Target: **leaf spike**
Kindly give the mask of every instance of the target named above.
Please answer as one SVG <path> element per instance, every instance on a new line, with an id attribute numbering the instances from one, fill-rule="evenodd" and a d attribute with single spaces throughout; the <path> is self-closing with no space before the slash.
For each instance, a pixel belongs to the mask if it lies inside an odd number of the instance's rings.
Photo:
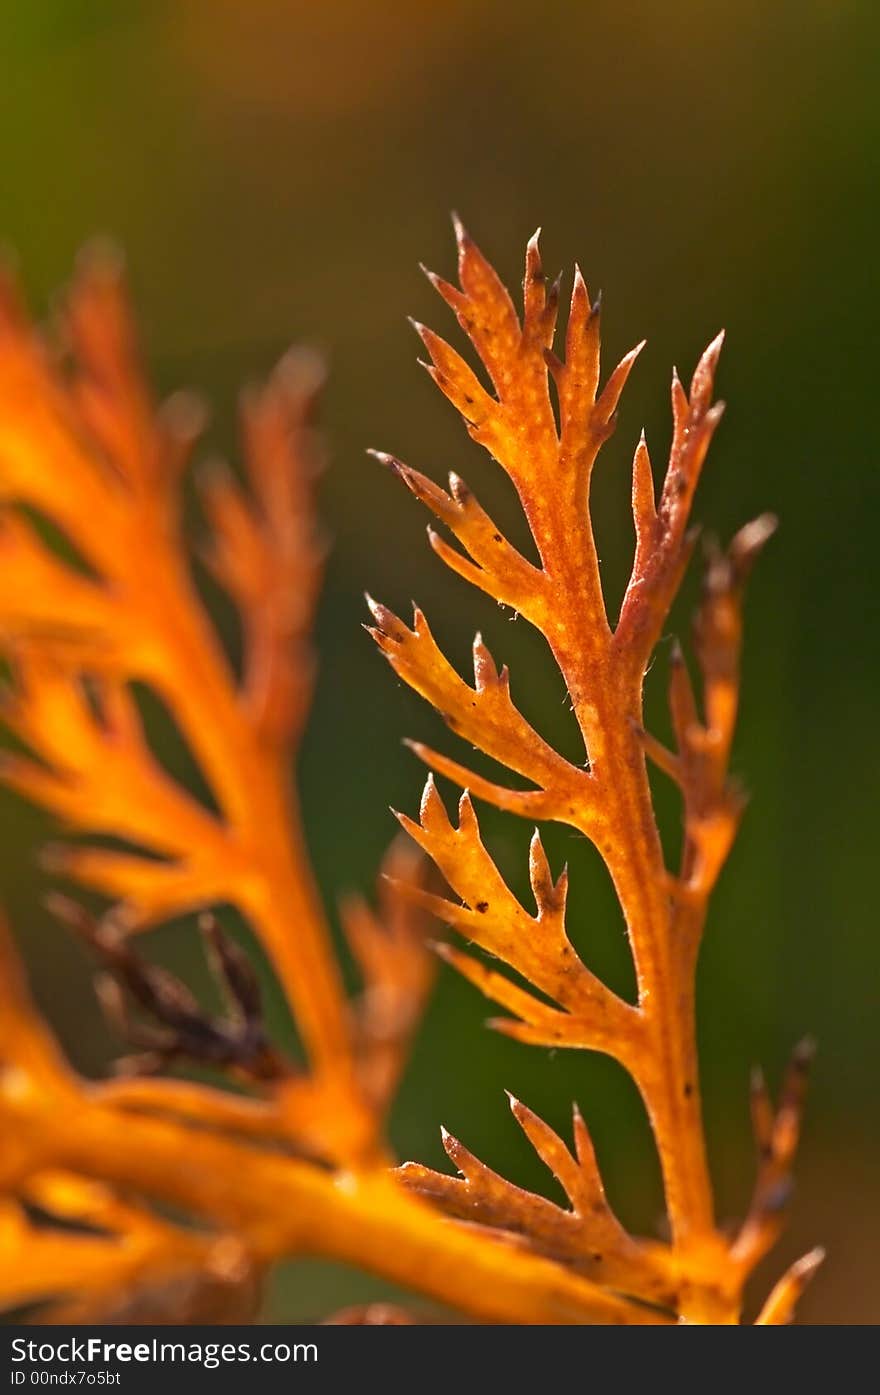
<path id="1" fill-rule="evenodd" d="M 555 900 L 555 889 L 548 859 L 541 839 L 540 830 L 536 827 L 530 840 L 529 853 L 529 865 L 530 881 L 540 919 L 541 914 L 552 907 Z"/>
<path id="2" fill-rule="evenodd" d="M 418 842 L 424 831 L 421 826 L 407 814 L 394 808 L 393 806 L 388 806 L 390 812 L 404 830 Z"/>
<path id="3" fill-rule="evenodd" d="M 642 744 L 646 754 L 658 768 L 676 783 L 680 783 L 682 776 L 681 763 L 679 757 L 665 746 L 651 733 L 636 725 L 635 730 Z"/>
<path id="4" fill-rule="evenodd" d="M 561 295 L 561 291 L 564 274 L 561 270 L 551 283 L 547 296 L 547 300 L 546 313 L 556 313 Z"/>
<path id="5" fill-rule="evenodd" d="M 428 949 L 438 957 L 449 963 L 453 962 L 453 958 L 456 953 L 455 949 L 448 942 L 443 940 L 430 939 L 425 942 Z"/>
<path id="6" fill-rule="evenodd" d="M 458 213 L 453 210 L 450 215 L 453 226 L 455 238 L 460 250 L 465 250 L 468 246 L 473 245 L 472 240 L 463 223 Z"/>
<path id="7" fill-rule="evenodd" d="M 572 295 L 572 304 L 576 303 L 585 302 L 588 314 L 592 309 L 588 288 L 579 263 L 575 261 L 574 268 Z"/>
<path id="8" fill-rule="evenodd" d="M 441 1139 L 444 1150 L 463 1176 L 467 1176 L 469 1171 L 481 1171 L 483 1166 L 472 1152 L 455 1137 L 445 1126 L 441 1125 Z"/>
<path id="9" fill-rule="evenodd" d="M 392 610 L 374 599 L 369 593 L 365 593 L 365 599 L 378 628 L 378 639 L 390 642 L 395 645 L 402 644 L 407 637 L 408 631 L 399 618 Z"/>
<path id="10" fill-rule="evenodd" d="M 458 807 L 459 831 L 463 833 L 470 833 L 479 836 L 479 826 L 470 791 L 466 787 L 460 796 Z"/>
<path id="11" fill-rule="evenodd" d="M 402 467 L 402 463 L 398 458 L 391 454 L 375 448 L 366 448 L 365 454 L 375 459 L 381 464 L 397 473 Z"/>
<path id="12" fill-rule="evenodd" d="M 434 826 L 450 826 L 445 806 L 437 790 L 433 772 L 429 772 L 423 791 L 420 804 L 420 816 L 423 827 L 427 830 Z"/>
<path id="13" fill-rule="evenodd" d="M 674 432 L 674 436 L 677 441 L 684 425 L 690 405 L 676 366 L 672 370 L 671 387 L 671 398 Z"/>
<path id="14" fill-rule="evenodd" d="M 477 692 L 482 692 L 487 688 L 497 685 L 499 681 L 499 674 L 491 654 L 484 642 L 481 633 L 477 631 L 475 635 L 472 648 L 474 673 Z"/>
<path id="15" fill-rule="evenodd" d="M 772 1151 L 775 1119 L 771 1100 L 762 1068 L 756 1064 L 750 1074 L 750 1107 L 753 1131 L 758 1149 L 763 1157 L 769 1156 Z"/>
<path id="16" fill-rule="evenodd" d="M 778 529 L 778 518 L 772 513 L 766 512 L 745 525 L 735 534 L 728 548 L 728 557 L 733 567 L 737 582 L 741 584 L 747 577 L 755 560 L 762 549 Z"/>
<path id="17" fill-rule="evenodd" d="M 590 1134 L 578 1104 L 575 1100 L 572 1105 L 572 1123 L 576 1157 L 582 1168 L 596 1170 L 596 1163 L 595 1152 Z"/>
<path id="18" fill-rule="evenodd" d="M 647 339 L 643 339 L 623 357 L 609 377 L 596 403 L 596 409 L 602 423 L 610 423 L 633 366 L 647 343 Z"/>
<path id="19" fill-rule="evenodd" d="M 680 642 L 675 638 L 670 651 L 669 702 L 673 725 L 680 753 L 690 746 L 692 737 L 699 729 L 699 721 L 695 697 L 690 677 Z"/>
<path id="20" fill-rule="evenodd" d="M 564 863 L 555 885 L 554 889 L 557 900 L 561 903 L 565 902 L 567 895 L 569 879 L 569 867 L 567 862 Z"/>
<path id="21" fill-rule="evenodd" d="M 523 287 L 524 321 L 525 327 L 534 326 L 546 305 L 546 283 L 539 246 L 540 227 L 533 235 L 527 244 Z"/>
<path id="22" fill-rule="evenodd" d="M 792 1322 L 798 1301 L 816 1272 L 826 1258 L 825 1250 L 821 1247 L 816 1247 L 794 1263 L 778 1282 L 767 1299 L 756 1321 L 756 1325 L 785 1325 Z"/>
<path id="23" fill-rule="evenodd" d="M 716 368 L 725 337 L 725 331 L 721 330 L 705 349 L 696 366 L 691 383 L 690 398 L 691 409 L 697 411 L 701 416 L 708 408 L 710 403 Z"/>
<path id="24" fill-rule="evenodd" d="M 575 1207 L 582 1189 L 582 1181 L 577 1164 L 566 1146 L 554 1130 L 539 1115 L 508 1092 L 511 1108 L 515 1118 L 542 1162 L 561 1184 L 571 1203 Z"/>
<path id="25" fill-rule="evenodd" d="M 598 322 L 593 319 L 588 290 L 579 268 L 576 264 L 569 309 L 565 340 L 565 363 L 576 376 L 583 379 L 588 400 L 594 394 L 599 372 L 599 329 Z"/>
<path id="26" fill-rule="evenodd" d="M 656 516 L 655 488 L 652 467 L 645 432 L 643 427 L 634 455 L 632 477 L 632 505 L 637 534 L 640 538 L 647 534 Z"/>

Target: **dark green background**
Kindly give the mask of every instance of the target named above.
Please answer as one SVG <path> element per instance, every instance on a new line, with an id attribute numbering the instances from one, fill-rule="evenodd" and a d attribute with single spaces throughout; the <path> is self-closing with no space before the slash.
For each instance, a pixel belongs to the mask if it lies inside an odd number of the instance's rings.
<path id="1" fill-rule="evenodd" d="M 738 1211 L 751 1184 L 745 1085 L 750 1062 L 762 1059 L 774 1078 L 791 1043 L 809 1028 L 821 1044 L 791 1232 L 764 1272 L 763 1285 L 796 1253 L 822 1240 L 830 1260 L 802 1309 L 811 1321 L 877 1321 L 878 1206 L 876 812 L 878 431 L 876 410 L 877 6 L 850 0 L 770 0 L 570 3 L 304 4 L 281 0 L 129 0 L 125 4 L 34 0 L 5 8 L 0 24 L 0 222 L 39 309 L 67 274 L 78 244 L 94 232 L 112 232 L 127 249 L 151 360 L 162 385 L 194 384 L 216 403 L 211 448 L 232 450 L 235 385 L 265 369 L 292 338 L 326 347 L 333 367 L 326 412 L 334 462 L 323 492 L 323 515 L 335 545 L 319 627 L 322 674 L 301 773 L 311 846 L 326 895 L 368 884 L 393 825 L 386 806 L 416 807 L 422 772 L 398 745 L 401 733 L 437 736 L 437 722 L 383 667 L 360 628 L 363 586 L 399 607 L 416 594 L 457 659 L 479 624 L 497 656 L 512 663 L 515 692 L 550 735 L 566 718 L 539 644 L 449 574 L 428 553 L 421 510 L 362 451 L 377 444 L 437 475 L 454 466 L 489 500 L 492 469 L 418 369 L 406 312 L 447 330 L 450 318 L 415 268 L 419 259 L 449 275 L 454 261 L 447 211 L 456 206 L 504 274 L 517 280 L 524 241 L 541 222 L 548 270 L 580 261 L 592 289 L 605 289 L 607 359 L 649 336 L 597 483 L 597 525 L 612 594 L 620 586 L 631 545 L 625 472 L 642 423 L 659 461 L 668 440 L 668 369 L 686 370 L 720 324 L 729 330 L 719 387 L 730 404 L 698 500 L 697 515 L 723 534 L 766 507 L 782 520 L 750 593 L 743 721 L 735 761 L 754 795 L 741 838 L 716 898 L 699 981 L 707 1113 L 723 1215 Z M 444 974 L 401 1097 L 393 1131 L 402 1154 L 438 1163 L 441 1120 L 496 1166 L 535 1186 L 543 1177 L 505 1109 L 505 1085 L 561 1126 L 575 1094 L 593 1128 L 613 1198 L 633 1225 L 654 1226 L 661 1202 L 646 1128 L 631 1086 L 606 1062 L 524 1049 L 483 1032 L 484 1004 Z M 93 1021 L 86 966 L 41 909 L 34 852 L 47 821 L 3 796 L 2 893 L 31 952 L 38 991 L 80 1061 L 95 1067 L 110 1043 Z M 572 857 L 577 943 L 615 983 L 628 981 L 620 916 L 592 853 L 557 836 L 554 855 Z M 377 1286 L 314 1264 L 285 1276 L 271 1302 L 276 1317 L 314 1316 Z M 487 818 L 497 856 L 520 876 L 528 829 Z M 168 961 L 192 970 L 191 929 L 164 933 Z"/>

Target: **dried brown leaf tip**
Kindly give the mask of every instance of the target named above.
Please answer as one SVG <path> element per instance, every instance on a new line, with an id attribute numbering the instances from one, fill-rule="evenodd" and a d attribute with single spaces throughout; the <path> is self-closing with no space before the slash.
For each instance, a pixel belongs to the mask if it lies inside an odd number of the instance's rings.
<path id="1" fill-rule="evenodd" d="M 203 913 L 199 923 L 211 968 L 228 1005 L 225 1016 L 213 1016 L 202 1009 L 188 988 L 166 969 L 145 959 L 134 947 L 132 939 L 121 932 L 110 916 L 100 922 L 76 902 L 57 895 L 50 898 L 51 909 L 89 946 L 101 967 L 94 984 L 105 1015 L 125 1041 L 143 1054 L 118 1061 L 117 1068 L 122 1076 L 156 1074 L 179 1062 L 226 1071 L 247 1082 L 277 1082 L 295 1072 L 269 1041 L 263 1019 L 260 989 L 249 960 L 211 914 Z"/>
<path id="2" fill-rule="evenodd" d="M 693 548 L 690 511 L 703 464 L 722 411 L 712 394 L 722 335 L 708 345 L 687 389 L 672 376 L 672 445 L 658 495 L 644 434 L 636 447 L 631 475 L 635 544 L 631 575 L 617 621 L 607 615 L 590 517 L 590 481 L 597 454 L 614 429 L 617 404 L 641 344 L 601 382 L 599 310 L 577 270 L 561 350 L 553 350 L 559 284 L 548 289 L 535 236 L 527 248 L 522 314 L 466 230 L 457 222 L 459 288 L 430 273 L 429 278 L 458 319 L 491 383 L 491 390 L 453 347 L 425 326 L 415 326 L 429 354 L 428 371 L 465 420 L 469 434 L 489 451 L 516 491 L 540 560 L 537 567 L 509 542 L 456 473 L 446 490 L 392 456 L 379 456 L 443 523 L 459 547 L 430 532 L 431 547 L 456 574 L 529 620 L 544 637 L 568 690 L 583 742 L 583 763 L 572 764 L 518 710 L 507 668 L 499 668 L 479 634 L 474 643 L 474 680 L 461 678 L 442 653 L 418 608 L 411 626 L 371 600 L 375 639 L 397 674 L 436 707 L 452 730 L 528 786 L 493 780 L 420 743 L 409 744 L 433 771 L 465 789 L 454 822 L 429 776 L 418 821 L 400 815 L 404 827 L 441 869 L 452 895 L 444 899 L 413 887 L 408 893 L 488 958 L 443 946 L 441 954 L 509 1014 L 492 1024 L 522 1042 L 599 1050 L 616 1058 L 636 1080 L 651 1121 L 662 1166 L 672 1239 L 666 1246 L 627 1236 L 607 1206 L 585 1124 L 575 1113 L 575 1153 L 521 1104 L 512 1102 L 516 1118 L 569 1197 L 569 1211 L 507 1184 L 447 1134 L 443 1143 L 462 1176 L 454 1179 L 408 1163 L 401 1173 L 407 1184 L 449 1213 L 516 1239 L 517 1248 L 548 1255 L 641 1302 L 659 1305 L 689 1322 L 737 1322 L 747 1276 L 776 1235 L 794 1151 L 801 1098 L 789 1078 L 777 1116 L 761 1102 L 762 1156 L 755 1200 L 740 1237 L 732 1243 L 716 1226 L 701 1114 L 695 1035 L 695 968 L 709 897 L 734 839 L 744 800 L 728 772 L 738 706 L 743 590 L 751 565 L 776 525 L 767 515 L 742 529 L 726 551 L 710 548 L 693 638 L 700 684 L 694 685 L 680 647 L 672 651 L 668 698 L 676 749 L 670 750 L 643 729 L 643 680 Z M 471 796 L 528 819 L 566 823 L 593 843 L 609 869 L 625 918 L 639 988 L 636 1004 L 627 1003 L 598 980 L 575 952 L 566 929 L 567 871 L 555 878 L 536 829 L 529 856 L 534 913 L 511 892 L 483 841 Z M 676 782 L 682 794 L 685 832 L 681 865 L 667 868 L 657 829 L 646 765 L 648 757 Z M 799 1279 L 765 1310 L 763 1321 L 789 1320 Z"/>

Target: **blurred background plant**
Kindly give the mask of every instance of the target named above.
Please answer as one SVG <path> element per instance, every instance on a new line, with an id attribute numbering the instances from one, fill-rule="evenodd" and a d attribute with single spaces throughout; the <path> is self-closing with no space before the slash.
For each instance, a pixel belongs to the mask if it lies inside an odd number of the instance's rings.
<path id="1" fill-rule="evenodd" d="M 484 502 L 510 523 L 512 504 L 415 367 L 401 316 L 429 317 L 434 305 L 415 261 L 451 271 L 447 211 L 456 205 L 508 280 L 517 277 L 520 245 L 541 219 L 549 271 L 578 259 L 610 303 L 607 363 L 644 333 L 649 339 L 597 484 L 596 527 L 611 586 L 622 585 L 631 542 L 626 468 L 641 425 L 660 446 L 668 434 L 667 363 L 689 370 L 708 333 L 724 323 L 729 335 L 719 388 L 730 404 L 695 511 L 726 537 L 741 519 L 769 507 L 782 519 L 750 611 L 742 719 L 735 760 L 754 797 L 719 891 L 700 969 L 706 1110 L 722 1213 L 742 1207 L 750 1177 L 747 1064 L 780 1062 L 806 1028 L 820 1044 L 793 1220 L 775 1267 L 821 1237 L 830 1253 L 822 1280 L 803 1300 L 802 1321 L 878 1321 L 872 1258 L 880 1241 L 880 1126 L 876 1082 L 880 960 L 870 912 L 876 832 L 878 647 L 870 639 L 876 607 L 877 430 L 872 418 L 877 123 L 872 64 L 880 23 L 875 7 L 853 0 L 637 3 L 544 4 L 474 0 L 437 7 L 218 0 L 35 0 L 0 17 L 0 109 L 4 239 L 21 254 L 27 290 L 39 306 L 88 233 L 109 231 L 127 250 L 151 361 L 166 386 L 190 382 L 223 408 L 211 428 L 216 450 L 231 452 L 236 383 L 264 372 L 293 337 L 330 350 L 332 371 L 326 411 L 334 458 L 321 505 L 334 542 L 318 633 L 321 667 L 301 776 L 312 855 L 327 896 L 369 882 L 393 826 L 386 805 L 411 807 L 422 779 L 399 734 L 438 735 L 417 699 L 391 681 L 359 630 L 364 584 L 398 607 L 413 594 L 430 607 L 438 637 L 459 661 L 474 624 L 473 601 L 418 543 L 419 510 L 362 451 L 379 443 L 439 474 L 465 464 Z M 631 1227 L 650 1229 L 660 1209 L 659 1183 L 637 1097 L 613 1063 L 513 1046 L 481 1030 L 484 1006 L 470 988 L 443 974 L 391 1125 L 399 1154 L 442 1166 L 439 1119 L 506 1175 L 533 1187 L 544 1181 L 499 1092 L 503 1084 L 561 1128 L 573 1096 L 589 1107 L 612 1200 Z M 25 938 L 36 991 L 78 1065 L 96 1071 L 114 1048 L 94 1009 L 88 960 L 37 907 L 49 884 L 32 853 L 51 832 L 50 821 L 3 793 L 0 895 Z M 626 990 L 627 954 L 619 911 L 595 856 L 562 843 L 577 868 L 571 918 L 589 928 L 591 965 Z M 389 1296 L 372 1279 L 311 1263 L 282 1273 L 268 1304 L 271 1317 L 311 1319 L 339 1305 Z M 526 673 L 537 642 L 486 602 L 479 620 L 493 650 Z M 560 695 L 537 666 L 523 705 L 537 723 L 566 722 Z M 485 819 L 495 854 L 515 882 L 529 832 Z M 196 934 L 157 936 L 161 960 L 199 984 Z M 327 783 L 344 792 L 345 810 L 326 798 Z M 281 1006 L 264 973 L 270 1014 Z M 669 794 L 668 837 L 678 826 Z"/>

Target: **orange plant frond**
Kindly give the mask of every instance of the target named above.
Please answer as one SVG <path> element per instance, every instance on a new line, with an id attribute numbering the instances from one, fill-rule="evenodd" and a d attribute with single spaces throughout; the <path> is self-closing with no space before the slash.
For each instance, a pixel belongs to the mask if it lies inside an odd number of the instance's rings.
<path id="1" fill-rule="evenodd" d="M 354 1030 L 324 913 L 308 866 L 296 799 L 287 774 L 309 706 L 313 671 L 310 631 L 324 555 L 314 522 L 313 492 L 323 453 L 313 420 L 322 367 L 305 351 L 287 356 L 265 386 L 246 395 L 242 405 L 243 483 L 218 467 L 204 475 L 202 495 L 209 529 L 206 562 L 239 609 L 244 649 L 241 677 L 236 675 L 197 596 L 180 530 L 182 477 L 203 420 L 197 404 L 181 395 L 157 406 L 142 368 L 134 325 L 118 261 L 105 250 L 83 259 L 65 303 L 59 337 L 64 355 L 33 330 L 14 289 L 7 286 L 0 311 L 0 552 L 13 580 L 0 591 L 0 633 L 12 662 L 13 682 L 2 715 L 25 749 L 4 759 L 6 783 L 56 814 L 74 834 L 110 834 L 133 845 L 125 851 L 78 843 L 49 850 L 50 868 L 101 893 L 112 903 L 114 925 L 134 932 L 188 910 L 229 901 L 240 908 L 267 949 L 295 1016 L 314 1073 L 311 1093 L 339 1115 L 332 1148 L 351 1158 L 378 1145 L 379 1122 L 366 1099 Z M 131 683 L 147 683 L 171 713 L 203 774 L 215 807 L 197 801 L 155 758 L 145 738 Z M 69 551 L 60 553 L 45 542 L 34 516 L 59 530 Z M 286 1117 L 302 1117 L 295 1098 Z"/>
<path id="2" fill-rule="evenodd" d="M 734 1244 L 733 1254 L 746 1273 L 754 1268 L 775 1243 L 782 1229 L 794 1186 L 792 1174 L 800 1137 L 803 1112 L 806 1100 L 807 1080 L 814 1049 L 813 1041 L 807 1037 L 793 1051 L 784 1075 L 778 1105 L 774 1108 L 762 1071 L 756 1068 L 753 1072 L 751 1084 L 751 1111 L 758 1163 L 756 1181 L 749 1211 Z"/>
<path id="3" fill-rule="evenodd" d="M 420 610 L 415 611 L 413 629 L 409 630 L 389 610 L 368 598 L 376 625 L 368 629 L 396 673 L 436 707 L 452 730 L 516 773 L 532 781 L 545 796 L 551 789 L 560 801 L 567 799 L 586 809 L 590 801 L 590 774 L 571 765 L 554 751 L 529 724 L 511 700 L 507 668 L 499 671 L 479 634 L 473 644 L 474 688 L 464 682 L 440 652 Z"/>
<path id="4" fill-rule="evenodd" d="M 4 1262 L 0 1275 L 0 1308 L 35 1305 L 41 1322 L 126 1320 L 159 1321 L 163 1315 L 180 1323 L 183 1296 L 190 1321 L 197 1321 L 197 1303 L 211 1297 L 209 1312 L 216 1319 L 220 1294 L 243 1321 L 252 1315 L 260 1292 L 259 1279 L 240 1244 L 231 1236 L 219 1237 L 177 1227 L 141 1206 L 120 1199 L 107 1187 L 70 1174 L 52 1171 L 37 1174 L 22 1191 L 21 1200 L 5 1200 L 0 1207 L 0 1230 Z"/>
<path id="5" fill-rule="evenodd" d="M 122 837 L 158 855 L 150 858 L 87 847 L 53 847 L 49 856 L 54 870 L 62 871 L 125 904 L 125 919 L 138 927 L 188 905 L 208 904 L 218 896 L 217 872 L 225 856 L 235 857 L 235 848 L 223 825 L 162 769 L 147 746 L 138 710 L 129 688 L 114 676 L 85 677 L 33 642 L 12 649 L 15 685 L 0 709 L 4 723 L 36 757 L 6 754 L 1 768 L 5 784 L 49 810 L 69 827 Z"/>
<path id="6" fill-rule="evenodd" d="M 483 844 L 474 807 L 467 793 L 460 800 L 458 827 L 454 827 L 430 776 L 423 795 L 420 824 L 398 815 L 404 828 L 432 859 L 462 903 L 456 903 L 410 885 L 401 890 L 471 942 L 515 970 L 561 1008 L 556 1011 L 494 971 L 448 946 L 438 946 L 439 953 L 479 986 L 486 995 L 514 1011 L 528 1026 L 528 1039 L 556 1046 L 589 1046 L 626 1060 L 641 1026 L 634 1010 L 606 987 L 584 965 L 568 939 L 565 927 L 567 871 L 554 882 L 538 831 L 532 837 L 529 872 L 537 913 L 532 917 L 510 891 Z M 500 1023 L 513 1036 L 522 1031 L 516 1023 Z"/>
<path id="7" fill-rule="evenodd" d="M 381 865 L 377 889 L 377 906 L 374 910 L 362 896 L 350 895 L 343 900 L 340 910 L 344 931 L 362 975 L 364 990 L 355 1007 L 356 1038 L 366 1092 L 374 1108 L 380 1112 L 387 1109 L 406 1063 L 409 1049 L 435 979 L 435 963 L 427 938 L 434 922 L 417 903 L 424 892 L 426 862 L 409 840 L 401 836 L 392 842 Z"/>
<path id="8" fill-rule="evenodd" d="M 164 1220 L 146 1206 L 124 1198 L 110 1185 L 59 1167 L 57 1128 L 46 1122 L 63 1115 L 74 1121 L 85 1100 L 81 1086 L 69 1068 L 29 997 L 8 930 L 0 925 L 0 1117 L 4 1139 L 0 1177 L 0 1309 L 38 1305 L 44 1320 L 67 1320 L 69 1299 L 85 1320 L 98 1320 L 111 1307 L 153 1289 L 213 1286 L 254 1281 L 254 1269 L 236 1237 L 185 1229 Z"/>
<path id="9" fill-rule="evenodd" d="M 756 1321 L 756 1325 L 786 1325 L 793 1321 L 798 1301 L 825 1259 L 825 1251 L 820 1247 L 816 1247 L 794 1263 L 773 1288 Z"/>
<path id="10" fill-rule="evenodd" d="M 570 1209 L 564 1209 L 503 1179 L 480 1161 L 447 1131 L 443 1132 L 443 1147 L 461 1175 L 457 1179 L 410 1162 L 398 1169 L 405 1184 L 455 1218 L 502 1232 L 514 1243 L 556 1259 L 602 1283 L 646 1301 L 674 1309 L 677 1295 L 673 1258 L 669 1249 L 655 1242 L 639 1242 L 628 1236 L 608 1205 L 589 1133 L 577 1108 L 573 1111 L 574 1155 L 554 1131 L 522 1103 L 510 1095 L 511 1110 L 540 1158 L 559 1182 L 568 1198 Z"/>
<path id="11" fill-rule="evenodd" d="M 567 689 L 584 744 L 584 766 L 574 766 L 526 721 L 511 699 L 507 669 L 499 670 L 479 635 L 474 646 L 474 687 L 463 681 L 440 652 L 419 609 L 410 630 L 386 607 L 370 600 L 376 642 L 397 674 L 436 708 L 454 732 L 531 785 L 523 791 L 489 779 L 421 743 L 409 743 L 428 767 L 466 789 L 455 828 L 430 780 L 418 822 L 402 819 L 405 828 L 436 863 L 458 901 L 415 892 L 422 903 L 463 937 L 520 975 L 525 988 L 475 956 L 446 945 L 443 957 L 513 1015 L 493 1024 L 525 1043 L 587 1047 L 614 1055 L 632 1075 L 644 1100 L 660 1155 L 672 1238 L 667 1270 L 679 1276 L 671 1304 L 684 1321 L 738 1321 L 744 1276 L 779 1228 L 768 1220 L 767 1196 L 792 1161 L 787 1141 L 774 1143 L 773 1162 L 763 1165 L 755 1210 L 734 1245 L 716 1228 L 702 1122 L 695 1037 L 695 969 L 708 901 L 735 835 L 745 801 L 728 773 L 738 705 L 743 589 L 753 561 L 776 524 L 768 515 L 743 528 L 726 551 L 711 549 L 694 634 L 701 693 L 695 693 L 680 649 L 673 650 L 669 694 L 675 749 L 669 750 L 643 728 L 643 680 L 692 551 L 691 507 L 704 461 L 723 409 L 712 397 L 722 335 L 713 340 L 698 362 L 688 391 L 672 376 L 672 448 L 658 497 L 644 435 L 635 452 L 631 479 L 635 548 L 630 579 L 616 624 L 607 616 L 590 510 L 591 475 L 599 451 L 615 429 L 617 405 L 641 344 L 600 383 L 600 311 L 576 270 L 562 349 L 553 350 L 560 286 L 547 286 L 536 237 L 528 244 L 521 315 L 491 265 L 456 219 L 459 288 L 430 273 L 428 277 L 455 314 L 491 382 L 491 392 L 461 356 L 432 330 L 415 325 L 430 358 L 428 372 L 515 487 L 540 561 L 536 567 L 508 543 L 456 473 L 448 492 L 392 455 L 378 456 L 454 535 L 463 553 L 430 532 L 431 548 L 462 578 L 527 618 L 545 639 Z M 529 914 L 510 891 L 482 842 L 470 795 L 526 818 L 564 822 L 593 842 L 607 866 L 624 913 L 636 975 L 637 1002 L 626 1004 L 597 979 L 574 952 L 565 929 L 565 876 L 554 884 L 538 833 L 532 843 L 530 871 L 538 915 Z M 538 1245 L 550 1204 L 523 1198 L 456 1145 L 450 1152 L 465 1174 L 462 1182 L 416 1173 L 432 1194 L 504 1226 L 504 1215 L 520 1217 L 517 1228 Z M 685 833 L 681 866 L 668 869 L 658 833 L 646 765 L 649 758 L 677 783 L 683 798 Z"/>

